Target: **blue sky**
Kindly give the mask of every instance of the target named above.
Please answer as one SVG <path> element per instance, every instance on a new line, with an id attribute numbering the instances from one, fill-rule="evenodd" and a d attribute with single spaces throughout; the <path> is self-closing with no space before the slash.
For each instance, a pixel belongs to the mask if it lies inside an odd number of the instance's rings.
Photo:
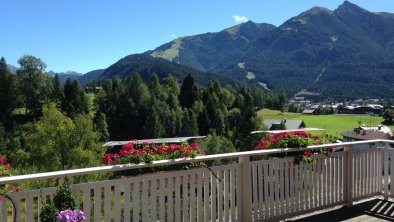
<path id="1" fill-rule="evenodd" d="M 322 6 L 333 10 L 344 1 L 341 0 L 244 0 L 123 0 L 1 0 L 0 11 L 1 30 L 0 37 L 0 56 L 5 57 L 8 63 L 15 65 L 20 57 L 27 54 L 39 57 L 47 64 L 47 71 L 52 70 L 58 72 L 72 70 L 84 73 L 95 69 L 107 67 L 128 54 L 139 53 L 152 49 L 177 37 L 210 32 L 216 32 L 234 25 L 245 17 L 255 22 L 273 24 L 278 26 L 288 19 L 314 6 Z M 394 12 L 394 0 L 352 0 L 352 2 L 370 11 L 377 12 L 383 11 Z"/>

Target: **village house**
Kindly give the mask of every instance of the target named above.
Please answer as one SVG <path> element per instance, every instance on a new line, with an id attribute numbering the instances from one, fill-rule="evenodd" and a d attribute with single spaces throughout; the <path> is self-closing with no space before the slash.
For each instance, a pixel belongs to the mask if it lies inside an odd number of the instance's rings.
<path id="1" fill-rule="evenodd" d="M 292 130 L 305 128 L 306 126 L 303 120 L 296 120 L 278 119 L 265 119 L 263 123 L 269 130 L 273 130 L 284 129 L 280 126 L 284 125 L 286 130 Z"/>

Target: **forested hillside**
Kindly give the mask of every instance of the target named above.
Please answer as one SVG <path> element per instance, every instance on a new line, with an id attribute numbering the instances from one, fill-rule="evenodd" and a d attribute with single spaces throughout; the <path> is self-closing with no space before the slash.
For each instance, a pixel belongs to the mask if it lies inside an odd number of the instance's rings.
<path id="1" fill-rule="evenodd" d="M 277 91 L 284 89 L 289 94 L 295 94 L 303 89 L 307 92 L 311 92 L 323 98 L 331 97 L 335 99 L 369 97 L 387 98 L 394 94 L 394 90 L 391 86 L 394 82 L 393 70 L 394 66 L 394 20 L 391 13 L 378 13 L 370 12 L 346 1 L 334 11 L 325 8 L 315 7 L 288 20 L 277 28 L 271 25 L 249 22 L 218 32 L 180 38 L 146 53 L 154 57 L 160 57 L 204 71 L 209 71 L 232 79 L 249 81 L 257 83 L 266 88 Z"/>
<path id="2" fill-rule="evenodd" d="M 180 83 L 173 75 L 169 74 L 161 79 L 156 73 L 151 73 L 145 82 L 138 73 L 124 78 L 115 77 L 90 84 L 98 87 L 88 96 L 78 80 L 67 79 L 63 86 L 58 75 L 52 76 L 45 72 L 46 64 L 40 59 L 33 56 L 24 56 L 18 60 L 20 65 L 15 75 L 11 73 L 4 58 L 0 62 L 0 129 L 0 155 L 5 156 L 18 168 L 26 171 L 48 171 L 98 165 L 104 151 L 100 144 L 112 140 L 124 140 L 203 135 L 208 135 L 207 140 L 203 143 L 207 153 L 252 149 L 257 142 L 249 133 L 261 127 L 262 121 L 256 117 L 256 111 L 264 107 L 283 110 L 286 102 L 286 96 L 283 92 L 277 95 L 243 83 L 222 84 L 217 80 L 210 81 L 203 85 L 197 83 L 192 74 L 181 73 L 184 77 Z"/>

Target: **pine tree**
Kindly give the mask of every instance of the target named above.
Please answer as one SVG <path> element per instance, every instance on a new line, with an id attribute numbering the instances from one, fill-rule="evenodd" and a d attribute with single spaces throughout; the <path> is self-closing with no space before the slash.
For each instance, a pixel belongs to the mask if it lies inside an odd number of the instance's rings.
<path id="1" fill-rule="evenodd" d="M 152 104 L 149 108 L 147 113 L 146 114 L 146 118 L 147 116 L 144 126 L 144 138 L 159 138 L 163 136 L 165 132 L 165 129 L 160 120 L 160 118 L 157 112 L 154 104 Z"/>
<path id="2" fill-rule="evenodd" d="M 16 105 L 16 99 L 15 80 L 8 68 L 8 66 L 4 58 L 1 58 L 0 63 L 0 117 L 0 121 L 4 123 L 4 124 L 8 126 L 11 122 L 11 115 Z"/>
<path id="3" fill-rule="evenodd" d="M 106 119 L 106 115 L 103 113 L 99 113 L 96 115 L 95 122 L 95 128 L 98 133 L 99 133 L 99 137 L 100 137 L 99 141 L 103 142 L 108 141 L 109 137 L 108 126 Z"/>
<path id="4" fill-rule="evenodd" d="M 89 110 L 88 103 L 85 93 L 83 89 L 80 85 L 78 80 L 73 80 L 73 81 L 69 78 L 68 78 L 64 87 L 64 97 L 62 103 L 62 110 L 70 117 L 74 117 L 79 114 L 87 114 Z"/>
<path id="5" fill-rule="evenodd" d="M 244 96 L 245 100 L 244 102 L 244 106 L 240 107 L 241 111 L 242 119 L 240 126 L 237 130 L 237 132 L 236 147 L 242 151 L 244 151 L 249 150 L 253 148 L 257 141 L 255 141 L 254 137 L 250 133 L 255 130 L 255 126 L 256 114 L 254 111 L 253 106 L 253 99 L 251 95 L 247 92 L 243 91 Z"/>
<path id="6" fill-rule="evenodd" d="M 193 108 L 192 107 L 198 96 L 198 87 L 194 80 L 194 78 L 190 74 L 186 76 L 181 87 L 181 88 L 179 96 L 179 100 L 182 107 L 191 108 Z"/>
<path id="7" fill-rule="evenodd" d="M 53 78 L 53 101 L 60 106 L 63 98 L 63 87 L 59 77 L 57 73 Z"/>

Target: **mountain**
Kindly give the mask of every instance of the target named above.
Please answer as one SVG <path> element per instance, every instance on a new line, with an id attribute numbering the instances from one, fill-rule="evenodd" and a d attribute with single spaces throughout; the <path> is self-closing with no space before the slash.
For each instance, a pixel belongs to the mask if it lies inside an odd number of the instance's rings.
<path id="1" fill-rule="evenodd" d="M 371 12 L 345 0 L 335 11 L 320 7 L 314 7 L 288 20 L 278 27 L 272 25 L 249 22 L 232 27 L 216 33 L 208 33 L 194 36 L 182 37 L 144 53 L 155 58 L 159 57 L 175 63 L 195 68 L 204 72 L 211 72 L 237 80 L 247 80 L 253 83 L 259 83 L 262 87 L 276 91 L 283 89 L 291 95 L 301 91 L 323 97 L 344 98 L 376 97 L 383 98 L 391 97 L 394 93 L 394 75 L 392 71 L 394 67 L 394 14 L 381 12 L 377 13 Z"/>
<path id="2" fill-rule="evenodd" d="M 51 71 L 46 72 L 51 76 L 55 76 L 56 74 L 60 76 L 74 76 L 72 77 L 77 76 L 82 76 L 83 74 L 84 73 L 79 73 L 75 71 L 58 72 L 55 72 L 51 70 Z"/>
<path id="3" fill-rule="evenodd" d="M 11 72 L 12 73 L 16 73 L 16 72 L 18 68 L 17 67 L 10 64 L 8 64 L 8 68 Z"/>
<path id="4" fill-rule="evenodd" d="M 73 71 L 69 71 L 57 73 L 51 70 L 51 71 L 46 72 L 51 76 L 55 76 L 57 74 L 59 77 L 62 84 L 66 84 L 65 83 L 67 79 L 78 80 L 81 75 L 83 75 L 84 74 Z"/>
<path id="5" fill-rule="evenodd" d="M 138 72 L 142 79 L 146 81 L 150 79 L 152 73 L 156 73 L 161 80 L 170 74 L 174 76 L 177 80 L 183 80 L 186 75 L 190 73 L 192 74 L 197 82 L 204 84 L 213 79 L 219 79 L 223 81 L 228 81 L 226 77 L 222 77 L 215 74 L 202 72 L 196 69 L 174 63 L 162 58 L 155 58 L 147 54 L 135 54 L 124 57 L 117 62 L 106 69 L 97 79 L 101 79 L 112 78 L 116 76 L 123 78 L 131 77 Z"/>
<path id="6" fill-rule="evenodd" d="M 106 70 L 104 69 L 98 69 L 86 73 L 80 76 L 79 76 L 78 80 L 79 79 L 80 84 L 84 86 L 85 85 L 89 82 L 94 80 L 98 79 L 101 74 Z"/>
<path id="7" fill-rule="evenodd" d="M 272 25 L 263 23 L 261 24 L 248 21 L 249 22 L 234 26 L 219 32 L 202 34 L 198 35 L 179 38 L 161 46 L 152 51 L 145 52 L 155 58 L 162 58 L 173 62 L 191 67 L 205 72 L 213 69 L 221 61 L 231 56 L 235 53 L 240 54 L 246 49 L 251 42 L 261 37 L 266 33 L 275 29 L 276 27 Z"/>

